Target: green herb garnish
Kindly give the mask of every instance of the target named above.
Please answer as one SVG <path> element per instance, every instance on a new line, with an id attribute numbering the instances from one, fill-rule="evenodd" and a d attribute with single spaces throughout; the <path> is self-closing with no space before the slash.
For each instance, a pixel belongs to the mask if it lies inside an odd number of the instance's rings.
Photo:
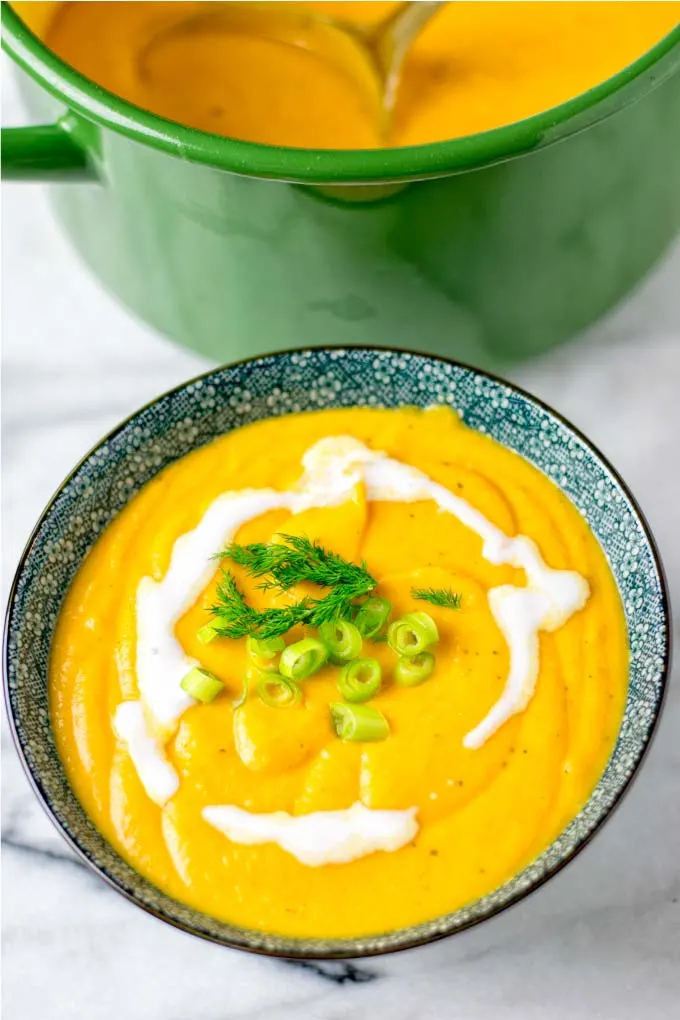
<path id="1" fill-rule="evenodd" d="M 197 701 L 207 704 L 215 699 L 220 692 L 225 688 L 221 680 L 207 670 L 200 667 L 193 667 L 182 679 L 180 686 L 184 691 Z"/>
<path id="2" fill-rule="evenodd" d="M 360 606 L 355 616 L 354 623 L 361 636 L 369 639 L 380 640 L 380 631 L 387 621 L 391 610 L 391 604 L 387 599 L 376 597 L 371 597 Z"/>
<path id="3" fill-rule="evenodd" d="M 235 639 L 248 636 L 264 639 L 281 636 L 300 623 L 316 627 L 345 618 L 352 613 L 355 600 L 366 595 L 378 585 L 364 564 L 353 564 L 305 537 L 281 535 L 282 542 L 269 544 L 257 543 L 245 546 L 231 545 L 219 555 L 243 567 L 251 576 L 266 578 L 257 586 L 263 590 L 287 592 L 298 584 L 306 582 L 330 589 L 327 595 L 319 599 L 308 597 L 284 607 L 258 610 L 248 605 L 231 572 L 225 569 L 217 588 L 218 602 L 210 608 L 213 618 L 211 622 L 218 635 Z"/>
<path id="4" fill-rule="evenodd" d="M 322 625 L 319 629 L 319 636 L 328 649 L 331 661 L 335 665 L 341 665 L 360 656 L 363 642 L 361 634 L 355 625 L 347 620 L 340 619 Z"/>
<path id="5" fill-rule="evenodd" d="M 456 610 L 461 609 L 462 598 L 461 594 L 454 592 L 450 589 L 442 588 L 438 589 L 432 588 L 413 588 L 410 593 L 415 599 L 428 602 L 433 605 Z"/>
<path id="6" fill-rule="evenodd" d="M 305 679 L 315 674 L 325 665 L 329 654 L 328 649 L 322 641 L 314 638 L 305 638 L 300 641 L 287 646 L 281 655 L 279 667 L 280 672 L 283 676 L 297 681 Z"/>
<path id="7" fill-rule="evenodd" d="M 426 680 L 434 670 L 435 662 L 434 656 L 429 652 L 425 651 L 415 655 L 401 655 L 397 663 L 394 672 L 394 679 L 398 686 L 409 687 L 418 685 Z"/>
<path id="8" fill-rule="evenodd" d="M 280 654 L 285 648 L 285 642 L 281 636 L 262 640 L 249 636 L 246 643 L 246 650 L 249 658 L 254 667 L 261 672 L 278 672 L 277 660 Z"/>
<path id="9" fill-rule="evenodd" d="M 408 614 L 392 623 L 388 628 L 387 639 L 389 645 L 399 656 L 417 656 L 439 640 L 438 630 L 435 622 L 429 614 L 423 611 Z"/>
<path id="10" fill-rule="evenodd" d="M 256 682 L 256 691 L 261 700 L 270 708 L 289 708 L 299 703 L 302 696 L 301 688 L 296 681 L 278 674 L 267 673 L 260 676 Z"/>
<path id="11" fill-rule="evenodd" d="M 248 676 L 246 676 L 243 681 L 242 690 L 238 697 L 232 701 L 233 710 L 239 708 L 247 701 L 250 691 L 250 680 Z"/>
<path id="12" fill-rule="evenodd" d="M 390 733 L 389 723 L 380 711 L 371 706 L 360 704 L 347 704 L 340 702 L 335 702 L 330 704 L 332 724 L 337 736 L 346 741 L 378 741 L 386 739 Z"/>
<path id="13" fill-rule="evenodd" d="M 233 576 L 229 571 L 224 571 L 217 587 L 217 602 L 209 608 L 212 615 L 211 623 L 219 636 L 235 639 L 252 636 L 262 640 L 281 636 L 297 624 L 305 622 L 312 609 L 310 599 L 278 609 L 257 610 L 248 605 Z"/>
<path id="14" fill-rule="evenodd" d="M 230 559 L 254 577 L 267 577 L 258 587 L 263 590 L 276 590 L 287 592 L 298 584 L 306 582 L 333 589 L 341 588 L 355 591 L 354 597 L 366 594 L 378 584 L 368 571 L 365 564 L 358 565 L 345 560 L 334 552 L 324 549 L 320 544 L 305 537 L 279 534 L 280 542 L 267 544 L 259 543 L 243 546 L 233 544 L 221 553 L 220 557 Z"/>
<path id="15" fill-rule="evenodd" d="M 218 635 L 211 623 L 207 623 L 198 630 L 196 634 L 197 639 L 203 644 L 207 644 L 214 640 Z"/>
<path id="16" fill-rule="evenodd" d="M 338 688 L 341 695 L 348 703 L 360 703 L 368 700 L 380 691 L 382 679 L 382 670 L 379 662 L 373 658 L 358 658 L 344 665 L 338 680 Z"/>

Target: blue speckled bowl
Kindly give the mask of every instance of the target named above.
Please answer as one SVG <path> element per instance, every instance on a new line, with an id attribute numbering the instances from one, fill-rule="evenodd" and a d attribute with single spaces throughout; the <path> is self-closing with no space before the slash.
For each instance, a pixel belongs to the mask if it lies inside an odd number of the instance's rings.
<path id="1" fill-rule="evenodd" d="M 229 946 L 290 957 L 326 958 L 370 955 L 418 945 L 472 926 L 530 893 L 574 857 L 613 810 L 639 767 L 659 715 L 669 668 L 669 603 L 658 554 L 642 515 L 626 487 L 606 461 L 573 427 L 529 395 L 474 369 L 437 358 L 383 349 L 354 348 L 302 350 L 249 360 L 211 372 L 155 400 L 106 437 L 76 468 L 44 511 L 22 557 L 10 596 L 5 634 L 5 688 L 8 708 L 18 752 L 39 799 L 67 841 L 105 880 L 139 906 L 186 931 Z M 555 481 L 584 515 L 604 549 L 619 586 L 627 619 L 631 656 L 630 678 L 625 714 L 612 758 L 586 806 L 545 852 L 518 875 L 488 895 L 452 913 L 406 929 L 352 939 L 297 939 L 255 932 L 223 923 L 169 898 L 126 864 L 91 824 L 68 785 L 51 733 L 47 692 L 47 666 L 52 635 L 62 599 L 83 558 L 110 521 L 146 482 L 169 463 L 223 433 L 255 420 L 293 412 L 350 405 L 427 406 L 435 403 L 455 406 L 469 426 L 488 434 L 525 457 Z"/>

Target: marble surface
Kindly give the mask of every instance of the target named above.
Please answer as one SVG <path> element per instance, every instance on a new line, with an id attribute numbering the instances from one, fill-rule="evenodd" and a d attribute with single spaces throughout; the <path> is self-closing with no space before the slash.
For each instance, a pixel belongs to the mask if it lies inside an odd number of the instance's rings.
<path id="1" fill-rule="evenodd" d="M 673 684 L 660 731 L 640 778 L 619 811 L 580 858 L 533 897 L 473 931 L 432 946 L 391 957 L 354 963 L 296 964 L 257 958 L 205 944 L 150 918 L 109 889 L 76 860 L 37 805 L 18 764 L 3 721 L 2 746 L 4 1016 L 9 1020 L 187 1020 L 337 1020 L 385 1018 L 396 1020 L 625 1020 L 678 1018 L 680 984 L 680 690 Z M 53 222 L 41 187 L 8 183 L 2 188 L 3 404 L 3 599 L 24 542 L 42 508 L 67 471 L 109 427 L 149 398 L 207 366 L 201 358 L 175 348 L 122 311 L 80 265 Z M 567 415 L 614 461 L 634 490 L 656 534 L 676 601 L 680 604 L 680 454 L 680 243 L 626 304 L 570 345 L 512 373 L 514 378 Z M 11 86 L 4 75 L 3 122 L 22 121 Z"/>

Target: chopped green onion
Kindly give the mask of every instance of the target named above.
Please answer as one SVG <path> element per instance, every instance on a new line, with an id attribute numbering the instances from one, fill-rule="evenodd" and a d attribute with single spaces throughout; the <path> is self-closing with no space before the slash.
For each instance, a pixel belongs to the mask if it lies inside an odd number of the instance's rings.
<path id="1" fill-rule="evenodd" d="M 397 686 L 408 687 L 418 685 L 428 678 L 433 671 L 435 663 L 435 657 L 428 651 L 413 655 L 404 655 L 400 657 L 395 668 L 394 675 Z"/>
<path id="2" fill-rule="evenodd" d="M 388 642 L 391 648 L 400 655 L 418 655 L 431 645 L 437 642 L 439 638 L 436 623 L 428 613 L 422 611 L 408 614 L 391 624 L 388 630 Z"/>
<path id="3" fill-rule="evenodd" d="M 194 699 L 203 703 L 210 703 L 225 687 L 221 680 L 208 671 L 200 667 L 194 667 L 185 675 L 180 684 L 181 688 Z"/>
<path id="4" fill-rule="evenodd" d="M 354 703 L 367 701 L 380 691 L 382 671 L 379 662 L 372 658 L 360 658 L 346 664 L 341 671 L 338 683 L 339 692 L 346 701 Z"/>
<path id="5" fill-rule="evenodd" d="M 259 639 L 249 636 L 246 640 L 246 647 L 249 658 L 258 669 L 264 672 L 277 672 L 276 657 L 285 649 L 285 642 L 282 637 L 278 637 Z"/>
<path id="6" fill-rule="evenodd" d="M 277 708 L 289 708 L 296 704 L 300 701 L 302 693 L 301 689 L 294 679 L 272 673 L 265 673 L 256 680 L 256 691 L 263 702 L 270 707 Z"/>
<path id="7" fill-rule="evenodd" d="M 317 672 L 326 662 L 328 658 L 328 649 L 322 641 L 312 638 L 307 638 L 286 647 L 281 655 L 279 666 L 280 673 L 284 676 L 296 680 L 303 680 Z"/>
<path id="8" fill-rule="evenodd" d="M 387 621 L 391 610 L 391 604 L 387 599 L 376 597 L 370 597 L 360 607 L 355 617 L 354 623 L 363 638 L 375 638 Z"/>
<path id="9" fill-rule="evenodd" d="M 338 702 L 332 702 L 330 708 L 334 729 L 338 737 L 347 741 L 377 741 L 386 739 L 390 732 L 390 727 L 385 717 L 375 708 L 364 705 L 351 705 Z"/>
<path id="10" fill-rule="evenodd" d="M 248 699 L 250 682 L 248 677 L 244 678 L 242 690 L 239 696 L 232 703 L 232 707 L 235 709 L 240 708 Z"/>
<path id="11" fill-rule="evenodd" d="M 208 623 L 199 628 L 196 634 L 197 639 L 203 644 L 209 643 L 218 636 L 215 626 L 211 623 Z"/>
<path id="12" fill-rule="evenodd" d="M 361 634 L 355 625 L 345 620 L 338 620 L 322 624 L 319 629 L 319 636 L 328 649 L 331 661 L 336 665 L 340 665 L 359 656 L 362 649 L 362 638 Z"/>

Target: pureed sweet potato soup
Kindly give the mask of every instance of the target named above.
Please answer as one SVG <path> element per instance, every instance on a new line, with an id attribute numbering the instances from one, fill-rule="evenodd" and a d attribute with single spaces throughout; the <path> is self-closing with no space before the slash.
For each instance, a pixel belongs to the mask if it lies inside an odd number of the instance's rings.
<path id="1" fill-rule="evenodd" d="M 216 3 L 83 2 L 58 4 L 20 3 L 13 5 L 55 52 L 90 78 L 128 100 L 160 115 L 210 132 L 272 144 L 307 147 L 348 148 L 374 147 L 381 144 L 374 111 L 357 84 L 336 62 L 304 49 L 268 39 L 236 34 L 215 23 Z M 453 2 L 439 12 L 416 43 L 406 64 L 389 145 L 404 146 L 468 135 L 517 121 L 555 106 L 597 85 L 640 57 L 680 21 L 680 2 L 532 2 Z M 372 23 L 386 16 L 395 3 L 339 3 L 306 4 L 347 21 Z M 167 31 L 206 8 L 212 19 L 184 30 Z"/>
<path id="2" fill-rule="evenodd" d="M 621 721 L 629 673 L 626 628 L 617 588 L 604 556 L 583 518 L 547 477 L 517 455 L 467 427 L 447 408 L 426 411 L 345 409 L 271 419 L 237 430 L 177 461 L 144 488 L 105 531 L 76 576 L 59 618 L 51 662 L 51 706 L 58 747 L 75 792 L 102 833 L 136 868 L 168 893 L 214 916 L 252 928 L 295 936 L 352 936 L 394 929 L 441 915 L 493 889 L 535 857 L 582 807 L 603 770 Z"/>

